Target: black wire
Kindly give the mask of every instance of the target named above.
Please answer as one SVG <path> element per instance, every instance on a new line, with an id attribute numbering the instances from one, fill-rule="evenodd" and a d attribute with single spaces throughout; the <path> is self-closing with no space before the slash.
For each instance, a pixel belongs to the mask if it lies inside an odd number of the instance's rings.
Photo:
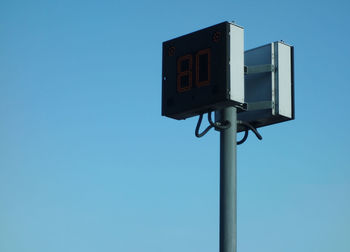
<path id="1" fill-rule="evenodd" d="M 262 140 L 262 137 L 256 129 L 255 127 L 254 127 L 250 124 L 246 122 L 242 121 L 237 121 L 237 123 L 242 125 L 246 127 L 246 129 L 248 128 L 253 131 L 256 136 L 259 140 Z"/>
<path id="2" fill-rule="evenodd" d="M 208 112 L 208 120 L 211 126 L 218 130 L 223 130 L 228 129 L 231 125 L 230 121 L 226 121 L 222 123 L 223 122 L 215 122 L 215 123 L 212 121 L 211 112 Z"/>
<path id="3" fill-rule="evenodd" d="M 240 141 L 237 142 L 237 146 L 238 145 L 242 144 L 247 140 L 249 131 L 250 130 L 246 129 L 243 137 Z"/>
<path id="4" fill-rule="evenodd" d="M 214 127 L 211 125 L 210 125 L 201 133 L 199 133 L 199 131 L 203 117 L 203 114 L 200 114 L 199 117 L 195 131 L 195 136 L 199 138 L 203 136 L 212 128 Z"/>
<path id="5" fill-rule="evenodd" d="M 231 125 L 230 121 L 220 122 L 213 122 L 211 116 L 211 112 L 208 112 L 208 121 L 210 125 L 206 128 L 203 132 L 199 133 L 200 128 L 203 117 L 203 114 L 200 114 L 199 117 L 195 131 L 195 135 L 199 138 L 202 137 L 209 132 L 210 129 L 214 128 L 218 130 L 223 130 L 228 129 Z M 243 121 L 237 121 L 237 124 L 243 125 L 245 128 L 245 132 L 243 137 L 239 142 L 238 140 L 237 145 L 243 144 L 247 139 L 249 133 L 249 129 L 253 131 L 256 136 L 259 140 L 262 140 L 262 137 L 256 129 L 255 127 L 248 123 Z"/>

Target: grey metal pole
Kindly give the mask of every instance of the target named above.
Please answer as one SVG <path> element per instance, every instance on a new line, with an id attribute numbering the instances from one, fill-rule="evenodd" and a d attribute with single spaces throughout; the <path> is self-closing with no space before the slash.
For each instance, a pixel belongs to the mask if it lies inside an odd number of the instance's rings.
<path id="1" fill-rule="evenodd" d="M 237 252 L 237 212 L 236 199 L 237 195 L 236 186 L 236 143 L 237 121 L 237 112 L 235 107 L 228 107 L 218 112 L 218 117 L 222 121 L 227 120 L 231 122 L 230 128 L 221 131 L 220 134 L 220 252 Z"/>

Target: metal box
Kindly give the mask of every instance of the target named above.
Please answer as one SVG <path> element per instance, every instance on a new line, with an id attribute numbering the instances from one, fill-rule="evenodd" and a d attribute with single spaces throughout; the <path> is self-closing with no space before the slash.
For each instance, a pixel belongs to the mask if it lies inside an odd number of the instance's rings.
<path id="1" fill-rule="evenodd" d="M 220 109 L 229 106 L 242 105 L 244 101 L 244 47 L 243 28 L 228 22 L 224 22 L 168 41 L 163 43 L 162 70 L 162 115 L 176 119 L 184 119 L 203 113 Z"/>
<path id="2" fill-rule="evenodd" d="M 275 42 L 260 47 L 249 50 L 244 53 L 245 71 L 245 101 L 247 110 L 238 114 L 238 120 L 249 122 L 256 128 L 281 122 L 294 119 L 295 115 L 294 108 L 294 48 L 282 42 Z M 238 131 L 245 130 L 239 126 Z"/>

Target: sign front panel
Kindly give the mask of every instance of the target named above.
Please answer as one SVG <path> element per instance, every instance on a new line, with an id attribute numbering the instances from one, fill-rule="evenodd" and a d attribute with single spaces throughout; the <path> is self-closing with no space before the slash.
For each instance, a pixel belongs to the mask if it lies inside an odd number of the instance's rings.
<path id="1" fill-rule="evenodd" d="M 228 79 L 229 43 L 229 23 L 225 22 L 184 36 L 167 41 L 163 43 L 163 62 L 162 85 L 162 115 L 178 119 L 184 119 L 214 109 L 217 104 L 228 99 L 229 95 Z"/>

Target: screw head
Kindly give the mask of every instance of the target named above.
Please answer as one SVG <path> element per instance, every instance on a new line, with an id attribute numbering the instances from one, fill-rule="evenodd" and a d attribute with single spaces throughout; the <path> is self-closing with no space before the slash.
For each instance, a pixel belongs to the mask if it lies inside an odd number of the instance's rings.
<path id="1" fill-rule="evenodd" d="M 218 42 L 221 40 L 221 32 L 217 31 L 213 34 L 213 41 L 217 43 Z"/>
<path id="2" fill-rule="evenodd" d="M 174 56 L 175 54 L 175 47 L 173 46 L 169 48 L 168 51 L 168 56 Z"/>

